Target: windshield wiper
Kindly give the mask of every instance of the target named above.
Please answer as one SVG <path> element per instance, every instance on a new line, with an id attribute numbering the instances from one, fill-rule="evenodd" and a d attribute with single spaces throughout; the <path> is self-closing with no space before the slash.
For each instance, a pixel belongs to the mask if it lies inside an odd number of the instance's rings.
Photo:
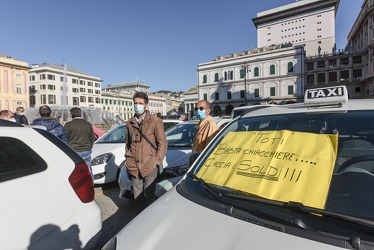
<path id="1" fill-rule="evenodd" d="M 190 172 L 188 172 L 188 176 L 189 176 L 193 179 L 198 181 L 202 187 L 206 190 L 212 195 L 217 198 L 217 196 L 222 196 L 222 193 L 210 184 L 208 184 L 202 179 L 198 177 Z"/>
<path id="2" fill-rule="evenodd" d="M 371 233 L 374 228 L 374 224 L 371 224 L 364 221 L 364 219 L 361 219 L 351 216 L 338 213 L 319 209 L 307 207 L 305 207 L 302 203 L 290 201 L 288 203 L 284 203 L 283 206 L 288 208 L 296 212 L 303 213 L 313 214 L 318 215 L 322 215 L 324 216 L 342 220 L 366 227 L 371 229 L 370 231 Z"/>
<path id="3" fill-rule="evenodd" d="M 317 232 L 317 231 L 305 223 L 299 218 L 296 218 L 280 212 L 270 209 L 261 208 L 260 210 L 251 205 L 250 212 L 248 207 L 242 207 L 239 205 L 236 206 L 240 209 L 247 212 L 251 214 L 255 213 L 255 214 L 265 218 L 274 220 L 289 224 L 305 230 L 310 231 Z M 207 184 L 204 180 L 189 172 L 188 175 L 192 178 L 198 181 L 204 188 L 206 190 L 218 200 L 225 203 L 229 205 L 230 209 L 227 209 L 227 213 L 229 214 L 233 213 L 231 212 L 234 207 L 226 201 L 225 202 L 223 197 L 230 198 L 234 198 L 254 200 L 263 202 L 265 199 L 258 199 L 244 195 L 239 194 L 235 194 L 225 191 L 226 192 L 221 192 L 210 184 Z"/>

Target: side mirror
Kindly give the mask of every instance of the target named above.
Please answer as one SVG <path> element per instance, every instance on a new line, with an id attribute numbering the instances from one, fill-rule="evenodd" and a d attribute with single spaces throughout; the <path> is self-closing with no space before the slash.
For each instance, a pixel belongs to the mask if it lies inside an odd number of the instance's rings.
<path id="1" fill-rule="evenodd" d="M 188 167 L 190 168 L 194 162 L 198 157 L 200 154 L 200 152 L 194 152 L 189 156 L 189 160 Z"/>

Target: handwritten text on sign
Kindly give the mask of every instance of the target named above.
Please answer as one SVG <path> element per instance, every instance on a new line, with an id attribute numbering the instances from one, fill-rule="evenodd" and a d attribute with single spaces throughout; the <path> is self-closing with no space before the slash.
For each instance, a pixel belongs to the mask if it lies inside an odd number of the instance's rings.
<path id="1" fill-rule="evenodd" d="M 197 174 L 207 182 L 231 188 L 269 199 L 287 202 L 291 201 L 300 202 L 307 206 L 319 208 L 324 208 L 336 157 L 338 135 L 317 134 L 296 132 L 285 130 L 281 131 L 251 132 L 229 132 L 209 157 Z"/>

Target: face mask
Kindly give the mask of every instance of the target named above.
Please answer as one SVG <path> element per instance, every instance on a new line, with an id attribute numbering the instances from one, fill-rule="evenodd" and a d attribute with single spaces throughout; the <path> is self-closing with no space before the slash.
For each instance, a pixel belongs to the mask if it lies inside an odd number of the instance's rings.
<path id="1" fill-rule="evenodd" d="M 145 112 L 145 108 L 144 105 L 139 104 L 135 104 L 134 109 L 135 113 L 138 115 L 140 115 L 144 113 Z"/>
<path id="2" fill-rule="evenodd" d="M 16 122 L 15 118 L 10 118 L 9 121 L 16 123 Z"/>
<path id="3" fill-rule="evenodd" d="M 19 114 L 18 112 L 18 115 L 23 116 L 24 114 L 24 112 L 20 112 Z"/>
<path id="4" fill-rule="evenodd" d="M 196 115 L 198 119 L 202 120 L 206 118 L 206 114 L 205 110 L 198 110 L 196 114 Z"/>

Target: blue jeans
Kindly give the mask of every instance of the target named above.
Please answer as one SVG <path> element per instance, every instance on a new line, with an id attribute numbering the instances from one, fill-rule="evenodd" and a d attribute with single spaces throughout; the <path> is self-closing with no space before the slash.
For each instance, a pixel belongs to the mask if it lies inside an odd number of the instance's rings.
<path id="1" fill-rule="evenodd" d="M 91 155 L 92 151 L 91 150 L 89 151 L 83 151 L 77 152 L 80 157 L 85 161 L 88 166 L 92 176 L 93 176 L 91 164 Z"/>

